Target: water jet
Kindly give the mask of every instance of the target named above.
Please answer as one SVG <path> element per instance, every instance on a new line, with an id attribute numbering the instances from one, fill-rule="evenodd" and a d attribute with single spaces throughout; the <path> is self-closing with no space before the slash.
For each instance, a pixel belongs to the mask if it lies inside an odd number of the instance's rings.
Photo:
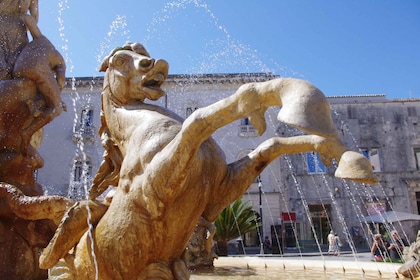
<path id="1" fill-rule="evenodd" d="M 41 258 L 41 268 L 51 268 L 51 278 L 66 276 L 70 279 L 122 279 L 154 277 L 184 279 L 188 278 L 189 273 L 181 258 L 187 239 L 193 230 L 197 219 L 203 215 L 210 223 L 223 208 L 244 192 L 271 160 L 283 154 L 317 151 L 326 163 L 336 160 L 343 166 L 341 159 L 350 164 L 353 174 L 338 172 L 336 176 L 370 183 L 375 182 L 369 162 L 358 154 L 355 159 L 339 139 L 331 120 L 328 104 L 320 91 L 308 82 L 289 78 L 278 78 L 268 81 L 251 83 L 241 86 L 234 95 L 209 106 L 199 109 L 185 120 L 162 107 L 144 103 L 145 99 L 156 100 L 165 94 L 160 88 L 168 74 L 168 64 L 163 60 L 154 60 L 140 43 L 131 43 L 117 49 L 107 57 L 102 69 L 106 74 L 103 96 L 103 118 L 100 132 L 105 148 L 104 161 L 96 175 L 94 185 L 90 192 L 91 201 L 81 202 L 68 209 L 71 202 L 66 198 L 54 196 L 49 198 L 41 195 L 33 201 L 60 205 L 58 213 L 46 213 L 43 218 L 55 221 L 67 211 L 49 246 L 44 251 Z M 265 110 L 270 106 L 282 106 L 278 119 L 309 134 L 288 138 L 274 137 L 260 144 L 243 159 L 227 164 L 222 156 L 223 152 L 211 138 L 212 133 L 221 126 L 241 118 L 249 118 L 260 135 L 266 129 Z M 36 91 L 37 111 L 50 111 L 45 93 Z M 109 205 L 95 200 L 109 185 L 118 185 L 113 195 L 108 196 Z M 35 154 L 25 139 L 23 149 L 13 148 L 25 157 L 26 149 Z M 15 191 L 12 186 L 4 186 L 4 197 Z M 137 148 L 139 142 L 148 148 L 157 145 L 153 149 Z M 170 249 L 158 246 L 163 240 Z M 24 216 L 18 210 L 14 210 L 14 216 Z M 61 78 L 62 62 L 56 75 Z M 30 167 L 32 172 L 39 167 L 39 163 Z M 32 212 L 27 219 L 38 219 Z M 61 87 L 59 79 L 51 85 Z M 19 196 L 28 202 L 27 193 Z M 226 188 L 230 185 L 236 186 L 227 193 Z M 303 271 L 309 270 L 309 266 L 303 263 Z M 361 161 L 355 169 L 351 163 Z M 19 187 L 24 188 L 29 185 L 20 183 Z M 264 268 L 273 267 L 265 262 Z M 146 230 L 137 224 L 147 225 Z M 230 182 L 223 181 L 231 175 Z M 145 237 L 142 241 L 137 240 L 139 236 Z M 57 113 L 61 109 L 54 104 Z M 193 193 L 187 195 L 185 189 Z M 83 222 L 90 220 L 92 225 Z M 252 269 L 248 262 L 247 268 Z"/>

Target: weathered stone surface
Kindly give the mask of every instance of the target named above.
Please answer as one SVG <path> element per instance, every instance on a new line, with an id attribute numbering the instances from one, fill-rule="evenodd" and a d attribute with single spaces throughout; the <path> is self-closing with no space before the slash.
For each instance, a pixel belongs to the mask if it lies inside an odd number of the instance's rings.
<path id="1" fill-rule="evenodd" d="M 64 60 L 47 38 L 43 36 L 37 26 L 38 12 L 37 0 L 16 1 L 0 1 L 0 46 L 0 183 L 0 201 L 0 279 L 47 279 L 47 271 L 39 268 L 38 259 L 40 250 L 46 246 L 57 228 L 53 221 L 59 222 L 70 203 L 66 198 L 53 196 L 49 197 L 42 196 L 42 187 L 35 182 L 34 171 L 42 167 L 43 161 L 37 150 L 41 140 L 43 127 L 61 113 L 62 107 L 60 95 L 65 79 L 65 67 Z M 28 41 L 27 30 L 31 31 L 32 41 Z"/>
<path id="2" fill-rule="evenodd" d="M 213 238 L 215 234 L 216 230 L 214 223 L 207 222 L 203 217 L 200 217 L 185 249 L 182 258 L 185 262 L 188 268 L 193 269 L 203 267 L 212 267 L 214 259 L 218 257 L 214 251 L 214 242 Z"/>
<path id="3" fill-rule="evenodd" d="M 419 265 L 420 267 L 420 229 L 417 234 L 417 238 L 415 242 L 409 246 L 407 254 L 403 257 L 405 262 L 397 271 L 406 277 L 412 279 L 416 278 L 420 276 Z"/>
<path id="4" fill-rule="evenodd" d="M 144 279 L 150 278 L 169 279 L 189 279 L 189 272 L 183 259 L 183 253 L 200 217 L 211 223 L 225 207 L 240 197 L 268 164 L 282 154 L 316 150 L 327 164 L 334 158 L 338 161 L 347 149 L 339 140 L 332 124 L 328 103 L 322 93 L 308 82 L 294 79 L 276 79 L 266 82 L 246 84 L 240 87 L 234 95 L 209 106 L 197 110 L 185 120 L 164 108 L 144 103 L 144 99 L 156 100 L 164 95 L 161 86 L 168 74 L 168 64 L 163 60 L 152 59 L 141 44 L 131 43 L 114 50 L 105 60 L 101 69 L 106 71 L 102 96 L 101 137 L 105 150 L 104 159 L 94 180 L 90 195 L 93 200 L 110 185 L 118 183 L 109 206 L 103 217 L 88 230 L 80 222 L 90 212 L 75 208 L 64 218 L 54 238 L 41 257 L 41 267 L 49 268 L 61 258 L 51 270 L 51 279 Z M 312 134 L 287 138 L 275 137 L 262 143 L 244 158 L 230 164 L 226 163 L 223 152 L 210 136 L 219 128 L 237 119 L 249 117 L 261 136 L 266 126 L 264 114 L 268 106 L 283 106 L 285 111 L 280 110 L 279 119 Z M 80 241 L 67 242 L 72 236 L 82 234 Z M 374 176 L 368 172 L 367 181 L 372 183 Z M 99 205 L 95 203 L 92 209 L 92 214 Z M 73 244 L 75 249 L 67 252 Z"/>

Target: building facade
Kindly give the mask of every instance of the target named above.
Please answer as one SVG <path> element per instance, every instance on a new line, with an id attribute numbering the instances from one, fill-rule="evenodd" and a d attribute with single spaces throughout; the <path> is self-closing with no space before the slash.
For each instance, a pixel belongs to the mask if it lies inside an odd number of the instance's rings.
<path id="1" fill-rule="evenodd" d="M 261 175 L 243 196 L 243 200 L 249 200 L 258 215 L 262 215 L 263 225 L 259 233 L 246 235 L 245 245 L 251 246 L 259 243 L 259 236 L 270 236 L 273 241 L 289 247 L 316 242 L 326 244 L 326 237 L 330 230 L 338 232 L 341 238 L 350 244 L 362 244 L 375 228 L 360 221 L 361 217 L 377 212 L 392 210 L 420 214 L 420 122 L 420 99 L 387 100 L 385 95 L 361 95 L 357 96 L 329 97 L 333 119 L 342 140 L 352 150 L 359 151 L 369 158 L 381 183 L 373 185 L 365 185 L 334 178 L 335 165 L 324 166 L 316 153 L 299 154 L 282 156 L 267 167 Z M 76 200 L 83 199 L 102 160 L 103 149 L 98 134 L 100 124 L 101 94 L 103 78 L 68 78 L 61 97 L 68 109 L 44 128 L 44 140 L 39 150 L 45 162 L 44 167 L 37 172 L 37 180 L 44 188 L 46 193 L 64 195 Z M 185 118 L 198 108 L 204 107 L 231 95 L 244 83 L 268 80 L 276 77 L 265 74 L 228 74 L 224 75 L 170 75 L 163 86 L 168 95 L 153 103 L 167 108 Z M 275 136 L 286 137 L 304 133 L 277 121 L 276 117 L 280 108 L 271 108 L 266 112 L 267 130 L 260 138 L 248 119 L 241 119 L 216 131 L 213 137 L 223 149 L 228 163 L 241 158 L 265 140 Z M 418 222 L 402 222 L 399 226 L 409 240 L 414 241 L 419 226 Z"/>

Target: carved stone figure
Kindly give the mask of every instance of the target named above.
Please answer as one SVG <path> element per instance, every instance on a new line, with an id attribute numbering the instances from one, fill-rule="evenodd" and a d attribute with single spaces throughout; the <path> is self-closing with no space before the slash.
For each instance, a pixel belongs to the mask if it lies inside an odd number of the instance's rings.
<path id="1" fill-rule="evenodd" d="M 13 78 L 12 73 L 15 62 L 19 54 L 28 43 L 27 28 L 24 17 L 29 11 L 29 16 L 31 16 L 36 24 L 38 21 L 38 0 L 0 0 L 0 22 L 2 27 L 0 30 L 0 80 L 8 80 Z"/>
<path id="2" fill-rule="evenodd" d="M 33 178 L 33 171 L 43 166 L 42 159 L 31 143 L 31 138 L 35 133 L 61 113 L 63 106 L 60 96 L 65 80 L 65 65 L 64 60 L 48 39 L 42 35 L 36 24 L 35 19 L 29 15 L 21 16 L 32 34 L 33 40 L 20 50 L 14 61 L 11 79 L 0 80 L 0 110 L 2 114 L 0 118 L 0 155 L 8 159 L 1 161 L 0 178 L 6 182 L 23 186 L 33 186 L 35 183 Z M 19 168 L 25 169 L 26 164 L 32 173 L 26 172 L 21 170 L 16 174 Z M 38 187 L 33 193 L 28 189 L 29 194 L 42 194 Z M 21 176 L 28 173 L 28 177 Z M 21 164 L 22 160 L 26 162 Z"/>
<path id="3" fill-rule="evenodd" d="M 420 269 L 419 271 L 420 263 L 420 229 L 417 234 L 416 242 L 412 243 L 408 249 L 407 255 L 404 256 L 404 260 L 405 262 L 398 270 L 398 272 L 404 276 L 409 278 L 412 279 L 417 279 L 418 276 L 420 276 Z"/>
<path id="4" fill-rule="evenodd" d="M 183 259 L 189 269 L 193 269 L 201 267 L 212 267 L 214 259 L 218 257 L 214 251 L 214 242 L 213 238 L 216 232 L 216 228 L 214 224 L 207 221 L 202 217 L 200 217 L 185 249 L 183 255 Z"/>
<path id="5" fill-rule="evenodd" d="M 42 35 L 37 25 L 38 13 L 38 0 L 0 0 L 0 7 L 0 180 L 0 279 L 46 279 L 47 271 L 39 268 L 38 259 L 40 250 L 46 246 L 52 237 L 58 224 L 71 202 L 65 198 L 55 196 L 45 197 L 39 184 L 35 181 L 34 172 L 43 166 L 43 161 L 37 150 L 42 138 L 42 128 L 62 112 L 63 105 L 60 96 L 65 79 L 65 64 L 62 57 L 46 37 Z M 27 30 L 31 33 L 33 41 L 28 41 Z"/>
<path id="6" fill-rule="evenodd" d="M 320 154 L 324 163 L 329 164 L 335 157 L 340 167 L 346 165 L 352 173 L 339 169 L 337 173 L 342 177 L 370 183 L 376 182 L 368 160 L 358 153 L 349 151 L 339 140 L 330 115 L 329 105 L 321 92 L 308 82 L 294 79 L 276 79 L 266 82 L 246 84 L 240 87 L 234 95 L 209 106 L 197 110 L 185 120 L 164 108 L 144 103 L 145 99 L 155 100 L 165 95 L 161 87 L 168 73 L 167 61 L 152 59 L 143 46 L 137 43 L 129 43 L 123 47 L 115 49 L 105 60 L 101 68 L 105 73 L 102 97 L 101 137 L 105 146 L 105 156 L 90 193 L 91 199 L 96 198 L 110 183 L 118 185 L 107 210 L 97 203 L 86 203 L 71 209 L 62 221 L 53 239 L 40 258 L 41 268 L 51 268 L 51 279 L 189 279 L 189 273 L 182 256 L 185 248 L 200 216 L 212 223 L 221 211 L 245 192 L 249 186 L 268 164 L 282 154 L 316 151 Z M 244 158 L 230 164 L 226 163 L 223 152 L 211 137 L 217 129 L 238 119 L 248 117 L 261 136 L 266 127 L 264 113 L 269 106 L 282 106 L 278 119 L 310 134 L 287 138 L 276 137 L 266 140 Z M 87 206 L 90 210 L 93 225 L 88 230 L 86 222 Z"/>

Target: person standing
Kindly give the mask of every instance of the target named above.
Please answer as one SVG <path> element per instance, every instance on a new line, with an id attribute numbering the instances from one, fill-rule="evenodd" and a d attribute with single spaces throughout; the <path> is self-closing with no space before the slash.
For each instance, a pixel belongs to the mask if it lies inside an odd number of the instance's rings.
<path id="1" fill-rule="evenodd" d="M 263 245 L 264 253 L 269 253 L 267 252 L 271 251 L 272 247 L 270 240 L 268 236 L 265 236 L 265 239 Z"/>
<path id="2" fill-rule="evenodd" d="M 328 250 L 328 254 L 333 254 L 334 252 L 334 232 L 331 230 L 327 237 L 329 245 Z"/>
<path id="3" fill-rule="evenodd" d="M 341 252 L 340 253 L 341 242 L 337 233 L 334 234 L 334 238 L 333 241 L 334 239 L 333 245 L 334 243 L 334 255 L 339 256 L 340 256 Z"/>

